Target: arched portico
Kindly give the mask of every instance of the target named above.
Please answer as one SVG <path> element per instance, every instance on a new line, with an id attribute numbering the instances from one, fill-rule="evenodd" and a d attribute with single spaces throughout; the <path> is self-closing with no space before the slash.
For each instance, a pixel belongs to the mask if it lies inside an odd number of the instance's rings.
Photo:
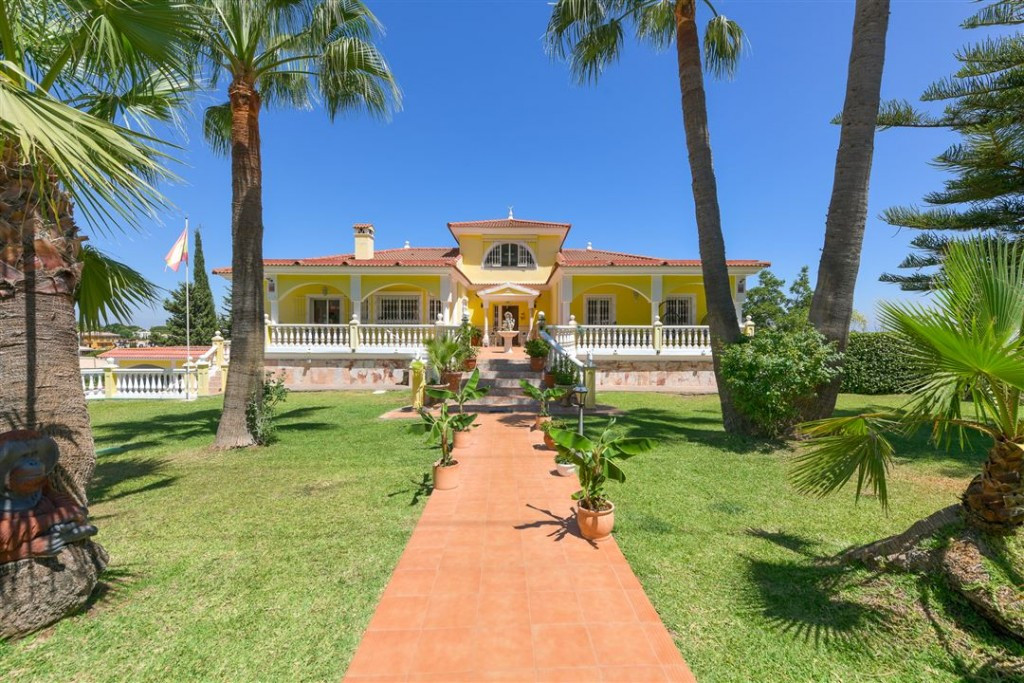
<path id="1" fill-rule="evenodd" d="M 483 304 L 484 313 L 483 342 L 484 346 L 490 346 L 494 323 L 492 317 L 497 309 L 500 313 L 503 307 L 507 312 L 513 307 L 519 310 L 519 315 L 515 316 L 517 325 L 516 329 L 520 330 L 520 338 L 522 338 L 523 323 L 522 314 L 526 312 L 527 336 L 531 334 L 537 298 L 540 294 L 539 290 L 529 288 L 522 285 L 511 283 L 506 283 L 490 287 L 475 292 Z"/>

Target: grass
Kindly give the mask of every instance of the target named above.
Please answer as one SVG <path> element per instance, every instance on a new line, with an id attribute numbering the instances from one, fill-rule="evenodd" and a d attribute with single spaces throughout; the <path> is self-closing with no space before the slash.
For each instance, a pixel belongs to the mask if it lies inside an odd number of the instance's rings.
<path id="1" fill-rule="evenodd" d="M 403 422 L 374 419 L 404 399 L 404 395 L 292 394 L 282 408 L 280 441 L 270 448 L 219 454 L 208 450 L 219 412 L 218 402 L 97 402 L 91 405 L 98 448 L 125 447 L 99 459 L 91 509 L 113 559 L 101 593 L 89 610 L 39 634 L 14 643 L 0 643 L 0 680 L 149 681 L 270 681 L 339 680 L 422 507 L 431 454 Z M 616 537 L 700 681 L 944 681 L 995 678 L 994 659 L 1024 655 L 1023 649 L 994 633 L 943 586 L 910 576 L 832 569 L 817 561 L 846 547 L 905 529 L 911 522 L 955 500 L 984 457 L 980 446 L 967 456 L 935 451 L 920 437 L 899 442 L 901 459 L 890 488 L 892 510 L 887 518 L 871 498 L 856 504 L 850 491 L 822 501 L 795 494 L 786 483 L 786 462 L 792 452 L 775 444 L 730 437 L 721 432 L 716 398 L 608 393 L 601 398 L 629 411 L 619 422 L 630 433 L 657 438 L 659 449 L 626 463 L 628 483 L 609 489 L 617 505 Z M 841 397 L 841 411 L 894 403 L 897 398 Z M 1020 580 L 1020 567 L 1003 568 L 1006 581 Z"/>

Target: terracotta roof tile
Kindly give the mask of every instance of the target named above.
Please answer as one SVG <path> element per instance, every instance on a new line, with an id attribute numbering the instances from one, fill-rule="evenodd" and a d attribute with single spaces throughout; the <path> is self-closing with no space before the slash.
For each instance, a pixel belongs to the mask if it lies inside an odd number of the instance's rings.
<path id="1" fill-rule="evenodd" d="M 563 267 L 601 267 L 660 266 L 699 267 L 702 262 L 698 259 L 666 259 L 612 251 L 589 249 L 564 249 L 558 255 L 558 264 Z M 758 260 L 728 260 L 726 265 L 734 267 L 768 267 L 771 263 Z"/>
<path id="2" fill-rule="evenodd" d="M 295 259 L 264 259 L 264 266 L 298 266 L 302 267 L 321 266 L 342 266 L 365 267 L 395 266 L 414 267 L 441 267 L 454 265 L 459 256 L 459 249 L 455 247 L 410 247 L 390 249 L 377 250 L 372 259 L 356 260 L 353 253 L 318 257 Z M 213 269 L 213 274 L 231 274 L 231 267 Z"/>
<path id="3" fill-rule="evenodd" d="M 188 360 L 188 347 L 182 346 L 168 346 L 166 347 L 124 348 L 115 348 L 100 354 L 98 358 L 111 358 L 118 360 Z M 213 347 L 193 346 L 191 350 L 191 355 L 194 361 Z"/>
<path id="4" fill-rule="evenodd" d="M 536 228 L 562 228 L 569 229 L 572 224 L 556 222 L 530 220 L 511 218 L 473 221 L 448 222 L 448 227 L 453 228 L 478 227 L 490 229 L 501 228 L 519 229 Z"/>

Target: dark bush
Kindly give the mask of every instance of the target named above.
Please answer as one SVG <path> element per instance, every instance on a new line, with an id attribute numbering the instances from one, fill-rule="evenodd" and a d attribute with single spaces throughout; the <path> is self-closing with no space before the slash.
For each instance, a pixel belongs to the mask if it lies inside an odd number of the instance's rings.
<path id="1" fill-rule="evenodd" d="M 914 366 L 905 342 L 896 334 L 889 332 L 852 332 L 844 355 L 842 388 L 843 392 L 862 394 L 885 394 L 906 392 L 919 375 Z"/>

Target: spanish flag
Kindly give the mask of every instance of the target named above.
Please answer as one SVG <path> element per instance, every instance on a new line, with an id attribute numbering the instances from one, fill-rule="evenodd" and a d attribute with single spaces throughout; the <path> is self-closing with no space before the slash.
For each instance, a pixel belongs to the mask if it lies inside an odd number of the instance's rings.
<path id="1" fill-rule="evenodd" d="M 168 253 L 165 258 L 166 265 L 176 272 L 182 261 L 188 261 L 188 229 L 185 228 Z"/>

